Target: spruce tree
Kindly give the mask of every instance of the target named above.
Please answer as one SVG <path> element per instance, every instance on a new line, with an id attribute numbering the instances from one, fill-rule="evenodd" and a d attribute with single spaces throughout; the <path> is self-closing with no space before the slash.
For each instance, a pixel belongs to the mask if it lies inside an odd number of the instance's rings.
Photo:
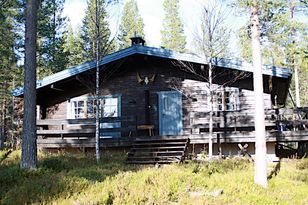
<path id="1" fill-rule="evenodd" d="M 39 8 L 38 15 L 38 49 L 37 51 L 39 56 L 38 63 L 38 69 L 39 78 L 45 77 L 45 76 L 62 70 L 66 68 L 67 60 L 66 55 L 63 49 L 64 41 L 63 35 L 65 32 L 66 18 L 62 17 L 62 13 L 64 6 L 65 0 L 42 0 Z"/>
<path id="2" fill-rule="evenodd" d="M 177 0 L 164 0 L 163 6 L 165 12 L 165 16 L 163 24 L 163 30 L 161 31 L 162 37 L 162 46 L 168 49 L 174 50 L 177 51 L 184 51 L 185 49 L 186 42 L 186 38 L 184 34 L 183 24 L 182 23 L 179 14 L 179 1 Z"/>
<path id="3" fill-rule="evenodd" d="M 144 37 L 144 24 L 142 18 L 139 13 L 137 3 L 135 0 L 130 0 L 125 3 L 123 11 L 123 15 L 121 19 L 119 37 L 118 37 L 120 42 L 119 43 L 120 48 L 126 48 L 130 46 L 131 44 L 130 38 L 136 36 Z"/>
<path id="4" fill-rule="evenodd" d="M 70 67 L 78 65 L 84 62 L 83 55 L 83 44 L 81 36 L 81 31 L 79 27 L 76 33 L 76 35 L 73 31 L 73 29 L 71 25 L 70 26 L 69 24 L 67 33 L 64 35 L 65 41 L 64 47 L 64 51 L 67 55 L 68 63 L 67 62 L 67 67 Z"/>
<path id="5" fill-rule="evenodd" d="M 96 53 L 96 46 L 95 44 L 96 40 L 96 36 L 95 11 L 95 0 L 89 0 L 88 3 L 85 16 L 83 20 L 81 29 L 82 31 L 82 38 L 84 51 L 83 56 L 84 54 L 84 61 L 87 61 L 95 59 Z M 100 51 L 99 50 L 100 56 L 103 56 L 114 51 L 113 43 L 110 39 L 110 32 L 108 22 L 108 15 L 106 11 L 106 7 L 107 5 L 103 0 L 99 0 L 100 12 L 100 47 L 99 45 Z"/>

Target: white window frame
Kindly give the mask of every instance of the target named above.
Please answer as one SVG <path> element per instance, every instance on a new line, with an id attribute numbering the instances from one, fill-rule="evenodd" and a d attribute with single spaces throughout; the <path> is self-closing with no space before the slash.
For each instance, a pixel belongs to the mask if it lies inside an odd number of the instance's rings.
<path id="1" fill-rule="evenodd" d="M 95 105 L 96 100 L 95 96 L 79 96 L 81 97 L 76 97 L 71 99 L 67 101 L 67 118 L 70 119 L 74 119 L 91 118 L 95 118 Z M 101 117 L 120 117 L 121 115 L 121 95 L 106 95 L 108 96 L 103 96 L 99 97 L 100 103 Z M 117 105 L 111 105 L 113 106 L 117 106 L 116 110 L 117 110 L 116 116 L 104 116 L 104 100 L 108 99 L 112 99 L 110 98 L 117 98 L 118 102 L 117 101 Z M 83 101 L 84 110 L 83 111 L 83 116 L 79 117 L 75 117 L 79 114 L 75 113 L 75 108 L 74 103 L 77 102 L 77 103 L 80 102 Z M 93 101 L 93 111 L 92 116 L 89 116 L 89 112 L 88 105 L 89 100 Z"/>
<path id="2" fill-rule="evenodd" d="M 222 87 L 221 89 L 214 91 L 213 98 L 213 109 L 215 112 L 228 111 L 232 112 L 233 111 L 240 111 L 239 89 L 237 88 L 225 87 L 227 88 Z M 209 109 L 211 105 L 209 100 Z M 221 99 L 219 99 L 219 96 L 221 96 Z M 228 94 L 229 92 L 229 96 L 227 96 Z M 229 99 L 228 101 L 227 103 L 227 99 Z M 233 107 L 232 109 L 230 108 Z"/>

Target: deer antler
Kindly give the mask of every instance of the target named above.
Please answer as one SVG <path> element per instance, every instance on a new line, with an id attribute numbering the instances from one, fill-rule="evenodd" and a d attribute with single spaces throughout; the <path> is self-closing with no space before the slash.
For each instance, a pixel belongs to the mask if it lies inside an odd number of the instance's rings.
<path id="1" fill-rule="evenodd" d="M 149 82 L 154 82 L 156 75 L 157 74 L 153 74 L 153 75 L 149 80 Z"/>
<path id="2" fill-rule="evenodd" d="M 140 76 L 138 72 L 137 71 L 136 75 L 138 83 L 140 83 L 140 84 L 144 82 L 144 81 Z"/>

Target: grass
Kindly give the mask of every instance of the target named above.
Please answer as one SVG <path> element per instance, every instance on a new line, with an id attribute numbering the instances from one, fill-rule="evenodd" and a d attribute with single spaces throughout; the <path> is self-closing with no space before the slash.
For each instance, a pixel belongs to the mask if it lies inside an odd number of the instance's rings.
<path id="1" fill-rule="evenodd" d="M 216 161 L 212 163 L 198 163 L 190 162 L 182 164 L 173 164 L 159 167 L 126 165 L 124 161 L 125 153 L 113 154 L 107 153 L 99 164 L 95 163 L 95 158 L 90 156 L 61 154 L 53 155 L 39 155 L 39 166 L 38 170 L 26 171 L 19 169 L 20 152 L 15 151 L 0 164 L 0 204 L 308 204 L 308 159 L 283 161 L 281 165 L 281 171 L 269 181 L 269 189 L 263 189 L 253 183 L 253 165 L 246 160 L 230 160 Z M 221 195 L 214 197 L 210 193 L 219 189 L 224 190 Z M 200 193 L 195 196 L 191 193 Z"/>

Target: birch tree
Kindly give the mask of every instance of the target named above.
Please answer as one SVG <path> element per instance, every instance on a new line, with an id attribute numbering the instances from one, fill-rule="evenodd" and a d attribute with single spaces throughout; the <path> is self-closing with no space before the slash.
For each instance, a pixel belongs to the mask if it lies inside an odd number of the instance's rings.
<path id="1" fill-rule="evenodd" d="M 22 145 L 21 168 L 26 169 L 32 169 L 37 167 L 37 154 L 36 131 L 36 49 L 37 27 L 37 20 L 38 0 L 28 0 L 26 3 L 26 13 L 25 36 L 25 56 L 24 87 L 24 113 L 23 124 Z"/>
<path id="2" fill-rule="evenodd" d="M 230 36 L 230 30 L 226 27 L 225 22 L 228 15 L 228 11 L 218 2 L 210 2 L 202 7 L 202 13 L 201 26 L 195 35 L 196 48 L 199 54 L 201 54 L 206 60 L 205 64 L 209 65 L 207 70 L 203 65 L 201 68 L 197 68 L 192 65 L 186 63 L 181 61 L 177 62 L 178 66 L 185 71 L 191 73 L 201 80 L 208 82 L 206 90 L 210 91 L 208 95 L 210 99 L 209 106 L 210 106 L 209 113 L 209 140 L 208 155 L 210 159 L 213 155 L 213 125 L 214 103 L 214 99 L 215 92 L 225 86 L 233 83 L 240 79 L 246 78 L 248 74 L 244 72 L 238 71 L 224 71 L 222 72 L 215 69 L 214 62 L 220 58 L 218 57 L 224 57 L 228 52 L 228 48 Z M 214 85 L 213 80 L 219 77 L 221 79 L 222 79 L 219 85 Z M 172 85 L 173 89 L 179 89 L 176 82 Z"/>
<path id="3" fill-rule="evenodd" d="M 207 60 L 208 68 L 208 74 L 207 78 L 203 75 L 209 84 L 210 109 L 209 129 L 209 148 L 208 153 L 210 159 L 213 154 L 213 115 L 214 111 L 213 100 L 214 91 L 213 86 L 213 71 L 214 67 L 212 63 L 215 57 L 221 57 L 227 49 L 230 37 L 230 30 L 224 25 L 227 13 L 218 3 L 208 3 L 210 4 L 203 6 L 201 30 L 200 33 L 196 35 L 197 44 L 199 49 Z"/>

